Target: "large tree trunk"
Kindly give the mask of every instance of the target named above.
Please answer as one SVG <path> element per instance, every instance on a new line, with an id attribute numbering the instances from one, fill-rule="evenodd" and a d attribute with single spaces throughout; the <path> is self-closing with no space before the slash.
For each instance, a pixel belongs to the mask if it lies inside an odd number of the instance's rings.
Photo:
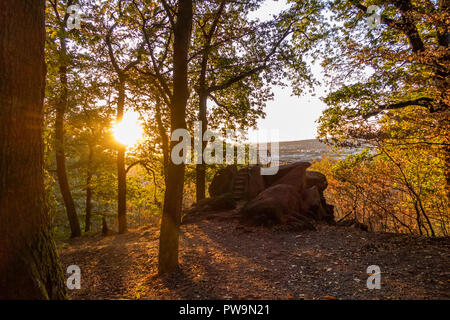
<path id="1" fill-rule="evenodd" d="M 125 159 L 125 155 L 126 147 L 121 145 L 120 144 L 117 156 L 117 161 L 118 183 L 118 230 L 120 234 L 126 233 L 127 231 L 126 202 L 126 176 Z M 120 81 L 118 92 L 117 120 L 118 124 L 123 119 L 125 98 L 125 87 L 124 82 Z"/>
<path id="2" fill-rule="evenodd" d="M 55 140 L 56 162 L 56 168 L 59 185 L 65 206 L 71 231 L 71 237 L 76 237 L 81 236 L 81 231 L 73 198 L 71 194 L 67 176 L 65 156 L 64 145 L 64 118 L 68 102 L 67 68 L 66 63 L 66 58 L 67 52 L 65 40 L 62 36 L 60 39 L 61 50 L 61 58 L 59 70 L 59 74 L 62 90 L 59 102 L 56 109 L 55 128 Z"/>
<path id="3" fill-rule="evenodd" d="M 45 77 L 44 47 L 45 35 L 44 14 L 45 0 L 2 0 L 0 6 L 0 222 L 0 299 L 62 299 L 66 297 L 64 280 L 57 253 L 51 233 L 49 213 L 45 198 L 42 124 Z"/>
<path id="4" fill-rule="evenodd" d="M 170 272 L 178 267 L 178 258 L 179 236 L 185 167 L 184 163 L 175 165 L 171 160 L 168 167 L 168 175 L 161 226 L 159 254 L 159 274 Z M 171 131 L 182 128 L 186 128 L 185 116 L 186 112 L 186 106 L 189 93 L 188 88 L 187 70 L 188 62 L 188 52 L 192 27 L 192 0 L 178 0 L 178 6 L 179 6 L 176 23 L 174 27 L 174 48 L 173 95 L 171 103 Z M 174 141 L 171 144 L 171 150 L 178 143 Z"/>
<path id="5" fill-rule="evenodd" d="M 203 158 L 203 153 L 206 147 L 206 143 L 203 139 L 203 136 L 207 129 L 207 96 L 206 92 L 202 90 L 199 94 L 199 119 L 201 122 L 201 142 L 202 146 L 201 148 L 202 156 L 201 154 L 202 159 L 202 163 L 196 165 L 196 201 L 198 202 L 205 198 L 206 190 L 206 165 Z"/>
<path id="6" fill-rule="evenodd" d="M 92 175 L 92 167 L 93 155 L 94 149 L 92 145 L 89 145 L 89 151 L 87 168 L 86 189 L 86 193 L 85 224 L 85 232 L 86 232 L 90 231 L 91 227 L 92 205 L 92 189 L 91 185 Z"/>

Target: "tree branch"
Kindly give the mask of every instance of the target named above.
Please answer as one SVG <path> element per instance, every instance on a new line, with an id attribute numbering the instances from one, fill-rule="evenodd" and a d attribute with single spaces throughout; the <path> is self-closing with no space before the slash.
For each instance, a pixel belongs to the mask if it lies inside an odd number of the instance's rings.
<path id="1" fill-rule="evenodd" d="M 292 23 L 291 23 L 280 38 L 274 45 L 272 49 L 266 56 L 263 60 L 261 65 L 252 69 L 235 76 L 229 79 L 218 85 L 211 86 L 207 90 L 208 93 L 225 89 L 229 87 L 233 84 L 242 80 L 249 76 L 261 71 L 267 67 L 268 60 L 274 55 L 279 47 L 283 41 L 292 31 Z"/>
<path id="2" fill-rule="evenodd" d="M 378 106 L 378 109 L 363 115 L 363 119 L 367 119 L 380 113 L 383 111 L 390 110 L 400 109 L 404 108 L 408 106 L 421 106 L 426 107 L 428 108 L 430 113 L 432 113 L 436 111 L 433 105 L 434 101 L 433 99 L 425 97 L 424 97 L 414 100 L 406 101 L 402 102 Z"/>

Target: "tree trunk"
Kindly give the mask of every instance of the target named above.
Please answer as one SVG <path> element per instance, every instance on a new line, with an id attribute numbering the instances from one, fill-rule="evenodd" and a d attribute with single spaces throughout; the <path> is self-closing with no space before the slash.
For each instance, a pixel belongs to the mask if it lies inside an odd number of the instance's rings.
<path id="1" fill-rule="evenodd" d="M 109 231 L 106 220 L 105 216 L 103 216 L 102 219 L 102 235 L 106 235 L 104 236 L 108 235 Z"/>
<path id="2" fill-rule="evenodd" d="M 125 151 L 125 147 L 121 147 L 118 151 L 117 161 L 118 177 L 118 230 L 120 234 L 126 233 L 127 231 L 126 203 L 126 186 Z"/>
<path id="3" fill-rule="evenodd" d="M 446 190 L 447 202 L 450 207 L 450 138 L 448 135 L 444 135 L 442 143 L 443 144 L 441 154 L 442 152 L 442 156 L 444 164 L 444 175 L 446 182 Z M 446 119 L 439 120 L 439 123 L 438 130 L 443 130 L 440 132 L 448 132 L 449 124 L 449 120 L 445 118 Z"/>
<path id="4" fill-rule="evenodd" d="M 87 169 L 86 188 L 86 205 L 85 212 L 86 210 L 85 223 L 85 232 L 87 232 L 91 230 L 91 226 L 92 206 L 92 190 L 91 186 L 92 174 L 92 170 L 93 150 L 93 146 L 89 144 L 88 166 L 87 164 L 88 171 Z"/>
<path id="5" fill-rule="evenodd" d="M 71 194 L 67 176 L 66 167 L 64 145 L 64 116 L 67 108 L 68 100 L 67 72 L 66 59 L 67 52 L 65 40 L 62 36 L 60 39 L 61 51 L 60 50 L 61 56 L 59 71 L 59 75 L 62 88 L 60 99 L 56 108 L 55 131 L 56 168 L 59 185 L 65 206 L 71 231 L 71 237 L 76 237 L 81 236 L 81 231 L 73 198 Z"/>
<path id="6" fill-rule="evenodd" d="M 203 141 L 203 136 L 207 129 L 208 124 L 207 121 L 207 103 L 208 93 L 206 77 L 212 38 L 216 31 L 221 16 L 226 5 L 227 1 L 223 0 L 221 3 L 214 20 L 209 31 L 206 35 L 205 43 L 201 63 L 201 68 L 200 72 L 198 93 L 199 99 L 199 121 L 201 121 L 201 156 L 202 162 L 196 166 L 196 201 L 198 202 L 205 198 L 206 190 L 206 165 L 203 158 L 203 154 L 207 143 Z"/>
<path id="7" fill-rule="evenodd" d="M 179 231 L 180 225 L 185 166 L 184 163 L 176 165 L 171 161 L 168 167 L 168 175 L 161 226 L 159 254 L 159 273 L 161 274 L 169 272 L 177 268 L 178 264 Z M 179 8 L 176 22 L 174 28 L 174 42 L 173 46 L 174 52 L 173 91 L 173 95 L 170 108 L 171 116 L 171 131 L 182 128 L 186 128 L 186 124 L 185 120 L 187 99 L 189 94 L 188 89 L 187 69 L 188 63 L 188 52 L 192 27 L 192 0 L 179 0 L 178 3 Z M 172 140 L 171 145 L 171 150 L 178 143 Z"/>
<path id="8" fill-rule="evenodd" d="M 445 157 L 445 169 L 444 167 L 445 173 L 444 171 L 446 182 L 446 191 L 448 204 L 450 205 L 450 148 L 448 144 L 444 147 Z"/>
<path id="9" fill-rule="evenodd" d="M 45 0 L 26 1 L 2 0 L 0 5 L 0 173 L 0 299 L 65 299 L 66 289 L 57 251 L 51 234 L 50 219 L 45 197 L 42 126 L 45 79 L 44 45 L 45 39 L 45 27 L 44 22 Z"/>
<path id="10" fill-rule="evenodd" d="M 206 190 L 206 165 L 203 158 L 203 153 L 207 143 L 203 140 L 203 136 L 207 129 L 207 95 L 205 91 L 201 89 L 199 96 L 199 119 L 201 122 L 201 141 L 202 163 L 196 165 L 196 201 L 198 202 L 205 198 Z"/>
<path id="11" fill-rule="evenodd" d="M 125 155 L 126 147 L 121 145 L 120 144 L 117 156 L 118 187 L 118 230 L 119 234 L 127 233 L 126 201 L 126 176 L 125 159 Z M 123 119 L 125 98 L 125 87 L 124 82 L 120 81 L 118 92 L 117 120 L 117 124 Z"/>
<path id="12" fill-rule="evenodd" d="M 162 144 L 163 156 L 163 172 L 165 184 L 167 184 L 167 174 L 169 162 L 170 161 L 169 156 L 169 144 L 166 129 L 163 124 L 161 111 L 160 107 L 160 103 L 162 103 L 160 99 L 158 99 L 156 105 L 156 112 L 155 114 L 159 132 Z"/>

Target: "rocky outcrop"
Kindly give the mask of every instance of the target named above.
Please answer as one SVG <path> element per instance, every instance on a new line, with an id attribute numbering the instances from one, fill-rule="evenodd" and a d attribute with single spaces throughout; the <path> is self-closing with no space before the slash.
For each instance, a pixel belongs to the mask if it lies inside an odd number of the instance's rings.
<path id="1" fill-rule="evenodd" d="M 228 210 L 234 209 L 236 207 L 236 203 L 234 199 L 233 198 L 231 193 L 226 193 L 219 196 L 213 197 L 208 198 L 200 200 L 196 205 L 191 211 L 203 211 L 207 210 L 211 211 Z"/>
<path id="2" fill-rule="evenodd" d="M 214 197 L 203 199 L 201 200 L 187 212 L 182 218 L 182 223 L 197 221 L 208 216 L 212 213 L 221 212 L 226 212 L 232 210 L 236 208 L 236 202 L 233 197 L 232 193 L 226 193 L 221 195 Z"/>
<path id="3" fill-rule="evenodd" d="M 311 164 L 308 162 L 296 162 L 291 164 L 285 165 L 279 167 L 277 173 L 274 175 L 267 175 L 263 176 L 266 188 L 278 184 L 289 184 L 294 186 L 301 190 L 305 189 L 306 179 L 306 170 Z"/>
<path id="4" fill-rule="evenodd" d="M 289 216 L 299 215 L 300 201 L 299 193 L 294 186 L 285 184 L 277 184 L 263 191 L 253 199 L 248 202 L 241 211 L 242 215 L 242 221 L 246 224 L 271 226 L 279 224 L 285 224 Z"/>
<path id="5" fill-rule="evenodd" d="M 312 171 L 308 170 L 310 171 L 306 171 L 306 188 L 311 188 L 312 186 L 316 186 L 320 192 L 323 192 L 327 188 L 328 184 L 326 177 L 321 173 L 316 171 Z"/>
<path id="6" fill-rule="evenodd" d="M 296 191 L 300 194 L 305 190 L 306 182 L 306 170 L 307 166 L 300 164 L 302 165 L 295 166 L 293 167 L 283 175 L 274 181 L 271 185 L 271 186 L 283 184 L 290 185 L 294 187 Z"/>
<path id="7" fill-rule="evenodd" d="M 304 203 L 311 203 L 310 207 L 303 209 L 311 213 L 319 219 L 319 220 L 323 220 L 331 224 L 335 223 L 334 222 L 334 206 L 327 204 L 326 200 L 324 196 L 324 190 L 327 188 L 328 184 L 326 177 L 322 173 L 314 171 L 306 171 L 306 189 L 303 196 L 304 198 Z"/>
<path id="8" fill-rule="evenodd" d="M 214 212 L 230 210 L 236 207 L 236 200 L 245 200 L 246 202 L 241 208 L 233 211 L 238 213 L 242 223 L 249 225 L 259 225 L 271 227 L 276 226 L 285 226 L 289 229 L 302 230 L 314 230 L 313 221 L 322 221 L 334 224 L 333 207 L 327 204 L 323 193 L 327 186 L 327 179 L 322 173 L 306 170 L 311 164 L 307 162 L 298 162 L 288 165 L 280 166 L 276 174 L 261 176 L 261 166 L 247 167 L 237 171 L 235 166 L 229 166 L 219 171 L 214 178 L 210 188 L 210 193 L 213 197 L 199 202 L 185 217 L 202 215 L 206 212 Z"/>
<path id="9" fill-rule="evenodd" d="M 265 185 L 264 182 L 263 177 L 261 174 L 261 167 L 259 166 L 254 166 L 249 168 L 249 178 L 246 193 L 247 199 L 253 199 L 265 189 Z"/>
<path id="10" fill-rule="evenodd" d="M 306 170 L 311 164 L 308 162 L 297 162 L 289 165 L 280 166 L 277 174 L 270 176 L 263 176 L 264 182 L 267 188 L 252 200 L 251 200 L 242 208 L 242 221 L 249 224 L 270 225 L 296 225 L 303 229 L 312 229 L 311 221 L 323 221 L 329 223 L 334 223 L 333 207 L 327 204 L 323 193 L 328 184 L 325 176 L 319 172 Z"/>
<path id="11" fill-rule="evenodd" d="M 302 213 L 307 216 L 319 221 L 325 221 L 329 222 L 333 221 L 333 211 L 329 212 L 326 202 L 323 201 L 322 196 L 319 190 L 316 186 L 312 186 L 312 187 L 305 190 L 302 194 Z"/>
<path id="12" fill-rule="evenodd" d="M 218 171 L 214 177 L 209 187 L 209 193 L 211 197 L 214 197 L 233 192 L 234 181 L 237 174 L 237 169 L 235 165 L 230 165 Z"/>
<path id="13" fill-rule="evenodd" d="M 265 189 L 264 181 L 261 175 L 261 166 L 254 166 L 252 167 L 246 167 L 238 171 L 238 172 L 234 181 L 233 193 L 235 200 L 248 200 L 252 199 Z"/>
<path id="14" fill-rule="evenodd" d="M 255 226 L 260 225 L 268 227 L 273 227 L 284 226 L 284 228 L 277 228 L 283 230 L 316 230 L 310 217 L 306 216 L 302 211 L 303 204 L 301 195 L 294 186 L 286 184 L 276 184 L 266 189 L 262 192 L 254 199 L 248 202 L 241 210 L 241 223 Z"/>

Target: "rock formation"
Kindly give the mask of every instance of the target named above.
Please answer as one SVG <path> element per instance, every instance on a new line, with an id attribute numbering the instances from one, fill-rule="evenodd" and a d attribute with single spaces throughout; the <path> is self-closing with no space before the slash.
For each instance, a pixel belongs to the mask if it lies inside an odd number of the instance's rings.
<path id="1" fill-rule="evenodd" d="M 211 197 L 219 196 L 226 193 L 230 193 L 233 191 L 234 181 L 237 173 L 237 169 L 235 165 L 230 165 L 218 171 L 214 177 L 209 187 L 209 193 Z"/>
<path id="2" fill-rule="evenodd" d="M 291 229 L 302 230 L 314 230 L 313 221 L 321 221 L 334 224 L 333 207 L 327 204 L 323 193 L 327 186 L 327 179 L 322 173 L 306 170 L 311 164 L 307 162 L 297 162 L 288 165 L 280 166 L 278 172 L 274 175 L 261 176 L 261 166 L 246 167 L 238 171 L 235 166 L 229 166 L 219 171 L 213 179 L 209 189 L 211 197 L 200 202 L 191 209 L 183 218 L 183 222 L 195 221 L 199 218 L 204 218 L 213 212 L 216 217 L 219 210 L 226 215 L 232 209 L 231 217 L 239 217 L 240 222 L 247 225 L 278 226 L 286 226 Z M 242 204 L 239 209 L 235 209 L 237 200 Z"/>

